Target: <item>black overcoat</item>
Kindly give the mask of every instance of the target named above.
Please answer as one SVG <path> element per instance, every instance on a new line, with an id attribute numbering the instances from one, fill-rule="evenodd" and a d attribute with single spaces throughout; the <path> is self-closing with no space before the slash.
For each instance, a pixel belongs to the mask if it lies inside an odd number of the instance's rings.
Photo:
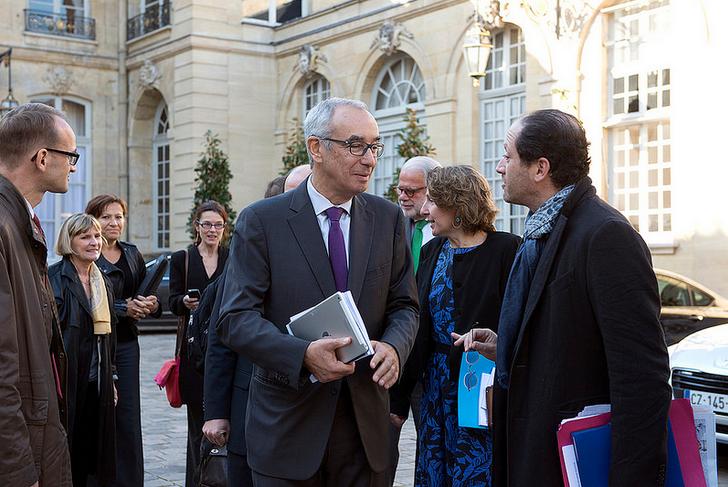
<path id="1" fill-rule="evenodd" d="M 506 390 L 496 388 L 494 415 L 495 448 L 494 452 L 495 484 L 500 487 L 563 486 L 556 435 L 561 420 L 574 416 L 587 404 L 612 403 L 612 442 L 610 486 L 655 486 L 663 484 L 665 472 L 667 419 L 670 398 L 668 354 L 659 320 L 660 302 L 649 251 L 643 240 L 620 213 L 597 197 L 589 178 L 583 178 L 569 196 L 542 252 L 531 286 L 510 369 L 510 387 Z"/>
<path id="2" fill-rule="evenodd" d="M 67 357 L 68 369 L 67 395 L 66 399 L 68 408 L 68 439 L 72 457 L 74 452 L 73 432 L 81 421 L 94 421 L 98 422 L 97 454 L 96 467 L 100 485 L 108 485 L 115 477 L 116 442 L 115 437 L 115 410 L 113 389 L 116 317 L 110 309 L 112 334 L 94 336 L 93 331 L 93 321 L 89 302 L 74 266 L 67 256 L 49 268 L 49 278 L 54 291 Z M 93 350 L 97 345 L 101 352 L 99 358 L 100 366 L 99 413 L 97 418 L 82 417 L 80 407 L 85 402 Z M 109 305 L 113 306 L 113 293 L 110 281 L 104 277 Z"/>

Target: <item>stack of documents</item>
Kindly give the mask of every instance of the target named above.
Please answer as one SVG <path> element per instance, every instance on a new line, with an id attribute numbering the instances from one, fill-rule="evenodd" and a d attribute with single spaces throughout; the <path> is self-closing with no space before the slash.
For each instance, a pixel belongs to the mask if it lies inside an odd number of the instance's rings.
<path id="1" fill-rule="evenodd" d="M 557 435 L 562 472 L 565 487 L 608 487 L 611 453 L 611 412 L 602 412 L 608 405 L 586 408 L 579 416 L 563 421 L 560 426 Z M 684 399 L 672 400 L 670 409 L 668 427 L 668 454 L 665 487 L 706 487 L 706 476 L 703 470 L 696 434 L 696 426 L 690 402 Z"/>
<path id="2" fill-rule="evenodd" d="M 374 353 L 365 325 L 350 291 L 336 293 L 315 306 L 301 312 L 291 317 L 287 329 L 289 334 L 308 341 L 313 341 L 323 338 L 334 338 L 351 337 L 352 341 L 349 345 L 337 349 L 337 358 L 346 364 L 371 355 Z"/>

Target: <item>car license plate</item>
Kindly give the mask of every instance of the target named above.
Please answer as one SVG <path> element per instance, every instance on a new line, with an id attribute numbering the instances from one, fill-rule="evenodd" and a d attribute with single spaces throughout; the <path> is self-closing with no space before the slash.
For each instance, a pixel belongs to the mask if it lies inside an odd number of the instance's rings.
<path id="1" fill-rule="evenodd" d="M 716 412 L 728 413 L 728 395 L 704 392 L 703 391 L 685 390 L 684 395 L 685 398 L 689 398 L 692 405 L 703 405 L 711 407 Z"/>

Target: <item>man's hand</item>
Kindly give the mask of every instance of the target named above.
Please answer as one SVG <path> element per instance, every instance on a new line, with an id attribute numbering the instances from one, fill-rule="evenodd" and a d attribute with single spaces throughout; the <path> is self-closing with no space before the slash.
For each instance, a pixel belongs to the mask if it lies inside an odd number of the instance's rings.
<path id="1" fill-rule="evenodd" d="M 497 335 L 493 330 L 482 328 L 474 328 L 462 336 L 454 332 L 450 334 L 455 341 L 452 345 L 457 346 L 464 345 L 464 351 L 475 350 L 481 355 L 490 360 L 495 361 L 497 348 Z"/>
<path id="2" fill-rule="evenodd" d="M 408 418 L 397 415 L 393 413 L 390 413 L 390 420 L 391 424 L 395 426 L 396 428 L 400 429 L 407 419 Z"/>
<path id="3" fill-rule="evenodd" d="M 355 363 L 346 364 L 338 360 L 336 353 L 337 349 L 351 344 L 351 337 L 343 338 L 324 338 L 311 342 L 307 348 L 304 357 L 304 365 L 316 378 L 320 383 L 325 383 L 337 380 L 354 373 L 355 369 Z"/>
<path id="4" fill-rule="evenodd" d="M 384 342 L 380 342 L 372 340 L 371 342 L 375 353 L 370 362 L 370 367 L 375 370 L 373 376 L 373 380 L 386 389 L 388 389 L 397 382 L 399 371 L 399 358 L 395 349 L 390 345 Z"/>
<path id="5" fill-rule="evenodd" d="M 227 419 L 213 419 L 205 422 L 203 425 L 202 431 L 206 438 L 212 443 L 220 447 L 224 446 L 227 442 L 230 429 L 230 421 Z"/>

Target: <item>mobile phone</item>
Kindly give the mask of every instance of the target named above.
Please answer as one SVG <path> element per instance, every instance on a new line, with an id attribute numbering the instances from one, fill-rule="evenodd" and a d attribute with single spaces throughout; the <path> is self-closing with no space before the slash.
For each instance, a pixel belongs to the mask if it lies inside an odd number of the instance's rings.
<path id="1" fill-rule="evenodd" d="M 199 289 L 188 289 L 187 294 L 188 295 L 190 299 L 200 299 L 201 294 L 200 293 Z"/>

